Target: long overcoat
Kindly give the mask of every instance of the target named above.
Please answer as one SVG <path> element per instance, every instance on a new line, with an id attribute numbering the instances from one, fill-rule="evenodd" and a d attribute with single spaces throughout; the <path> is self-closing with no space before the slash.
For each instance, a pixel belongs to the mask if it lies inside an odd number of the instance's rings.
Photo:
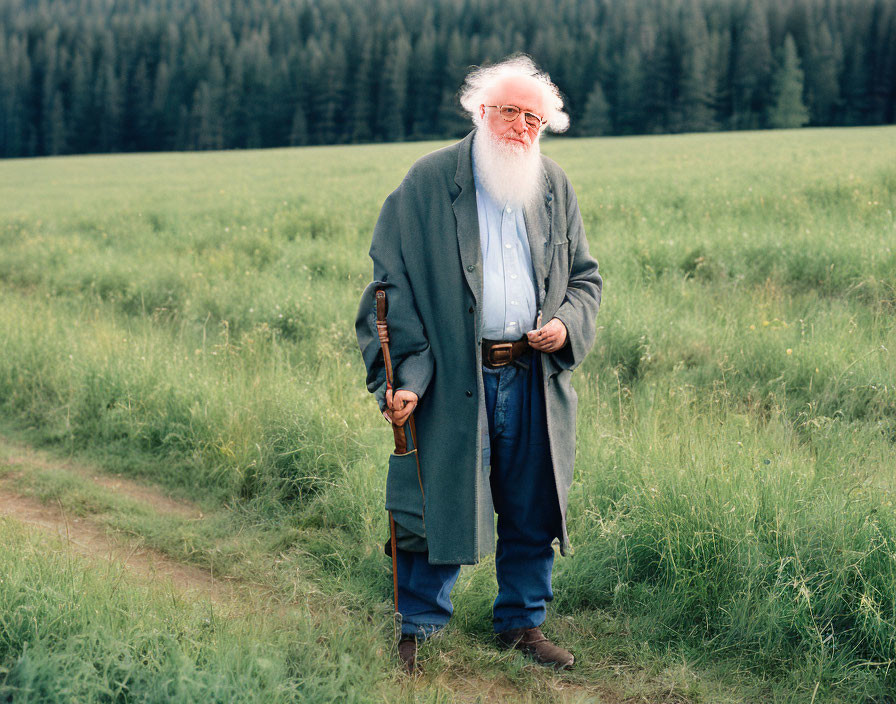
<path id="1" fill-rule="evenodd" d="M 483 465 L 483 443 L 488 439 L 481 365 L 482 259 L 471 151 L 475 130 L 460 142 L 426 155 L 414 163 L 399 187 L 386 198 L 374 230 L 370 252 L 374 267 L 374 281 L 364 290 L 356 322 L 356 331 L 367 371 L 367 386 L 384 409 L 385 381 L 383 359 L 375 326 L 375 289 L 386 290 L 395 387 L 414 391 L 420 399 L 415 412 L 421 477 L 412 454 L 390 457 L 385 504 L 400 525 L 425 539 L 430 564 L 472 564 L 495 549 L 494 514 L 489 485 L 489 467 Z M 536 294 L 544 322 L 557 316 L 568 328 L 568 344 L 556 353 L 541 355 L 550 450 L 562 520 L 561 549 L 565 552 L 569 545 L 566 523 L 567 496 L 573 477 L 577 396 L 570 383 L 571 371 L 583 360 L 593 343 L 602 287 L 597 262 L 590 255 L 576 196 L 564 172 L 554 161 L 542 156 L 545 177 L 543 197 L 523 212 L 531 251 Z"/>

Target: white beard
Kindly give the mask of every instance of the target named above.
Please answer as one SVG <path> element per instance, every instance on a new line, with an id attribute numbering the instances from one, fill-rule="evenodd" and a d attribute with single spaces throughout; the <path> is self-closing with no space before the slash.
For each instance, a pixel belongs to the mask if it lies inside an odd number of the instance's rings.
<path id="1" fill-rule="evenodd" d="M 501 205 L 508 203 L 518 207 L 524 207 L 535 202 L 543 190 L 544 181 L 538 137 L 528 148 L 501 139 L 493 134 L 485 124 L 478 126 L 473 143 L 473 151 L 476 179 L 479 186 L 483 188 Z"/>

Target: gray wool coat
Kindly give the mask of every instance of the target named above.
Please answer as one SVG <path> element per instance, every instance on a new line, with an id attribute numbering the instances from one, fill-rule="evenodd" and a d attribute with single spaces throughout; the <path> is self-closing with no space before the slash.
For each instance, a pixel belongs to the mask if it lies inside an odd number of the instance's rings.
<path id="1" fill-rule="evenodd" d="M 481 462 L 486 419 L 481 364 L 482 260 L 471 152 L 475 129 L 464 140 L 420 158 L 382 207 L 369 250 L 374 266 L 374 281 L 364 290 L 356 321 L 356 330 L 367 373 L 367 386 L 384 408 L 385 378 L 383 359 L 375 326 L 375 289 L 386 289 L 390 343 L 396 387 L 414 391 L 420 399 L 415 412 L 421 474 L 419 480 L 413 454 L 390 457 L 385 503 L 401 527 L 425 539 L 431 564 L 472 564 L 495 549 L 494 514 L 489 484 L 489 468 Z M 602 285 L 597 262 L 590 255 L 575 194 L 564 172 L 554 161 L 542 156 L 545 177 L 543 198 L 524 212 L 532 257 L 536 295 L 545 322 L 557 316 L 568 328 L 568 344 L 553 354 L 541 354 L 550 449 L 562 521 L 561 549 L 565 552 L 569 545 L 566 523 L 567 496 L 573 477 L 577 396 L 570 383 L 571 372 L 583 360 L 593 344 Z"/>

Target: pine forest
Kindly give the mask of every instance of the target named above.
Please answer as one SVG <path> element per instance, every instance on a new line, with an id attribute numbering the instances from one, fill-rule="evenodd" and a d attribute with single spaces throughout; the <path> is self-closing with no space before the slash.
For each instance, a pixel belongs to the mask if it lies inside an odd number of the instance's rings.
<path id="1" fill-rule="evenodd" d="M 0 6 L 0 157 L 81 153 L 221 149 L 433 139 L 462 135 L 470 125 L 457 103 L 457 91 L 468 68 L 524 51 L 549 73 L 564 93 L 572 121 L 571 135 L 623 135 L 794 127 L 886 124 L 896 122 L 896 0 L 884 0 L 488 0 L 5 0 Z"/>

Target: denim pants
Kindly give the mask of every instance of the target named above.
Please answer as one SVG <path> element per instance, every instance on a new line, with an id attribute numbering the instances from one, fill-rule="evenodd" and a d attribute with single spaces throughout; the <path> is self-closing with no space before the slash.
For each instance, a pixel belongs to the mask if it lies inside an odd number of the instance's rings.
<path id="1" fill-rule="evenodd" d="M 541 368 L 536 354 L 526 358 L 527 367 L 511 365 L 494 370 L 483 368 L 483 375 L 490 444 L 490 483 L 494 505 L 498 516 L 496 562 L 498 594 L 493 606 L 494 632 L 538 626 L 545 620 L 546 603 L 552 600 L 551 576 L 554 554 L 551 541 L 561 533 L 561 520 L 548 441 Z M 427 553 L 398 550 L 398 605 L 402 618 L 402 632 L 423 639 L 444 627 L 453 611 L 450 594 L 460 570 L 460 565 L 430 565 Z"/>

